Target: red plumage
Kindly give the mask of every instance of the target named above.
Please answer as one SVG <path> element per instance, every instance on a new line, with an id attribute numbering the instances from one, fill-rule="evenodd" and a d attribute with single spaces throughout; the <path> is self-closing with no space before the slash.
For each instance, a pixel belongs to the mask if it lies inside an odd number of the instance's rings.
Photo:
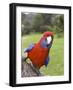
<path id="1" fill-rule="evenodd" d="M 48 49 L 47 48 L 43 48 L 38 44 L 36 44 L 34 48 L 29 52 L 28 53 L 28 58 L 30 58 L 31 62 L 32 60 L 33 65 L 37 67 L 38 68 L 40 68 L 43 64 L 44 66 L 46 56 L 48 55 Z"/>
<path id="2" fill-rule="evenodd" d="M 49 53 L 50 48 L 48 49 L 49 48 L 45 48 L 41 47 L 41 43 L 43 39 L 47 38 L 49 36 L 53 36 L 53 33 L 51 32 L 45 32 L 43 35 L 43 36 L 39 42 L 35 44 L 34 48 L 30 51 L 28 53 L 28 58 L 32 61 L 33 65 L 37 67 L 38 68 L 39 68 L 44 65 L 45 61 L 45 60 L 47 57 Z"/>

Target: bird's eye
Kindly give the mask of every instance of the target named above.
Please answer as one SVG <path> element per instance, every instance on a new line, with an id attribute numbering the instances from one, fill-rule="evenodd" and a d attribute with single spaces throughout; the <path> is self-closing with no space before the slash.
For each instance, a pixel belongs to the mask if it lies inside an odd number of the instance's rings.
<path id="1" fill-rule="evenodd" d="M 47 43 L 50 44 L 52 40 L 51 36 L 47 37 Z"/>

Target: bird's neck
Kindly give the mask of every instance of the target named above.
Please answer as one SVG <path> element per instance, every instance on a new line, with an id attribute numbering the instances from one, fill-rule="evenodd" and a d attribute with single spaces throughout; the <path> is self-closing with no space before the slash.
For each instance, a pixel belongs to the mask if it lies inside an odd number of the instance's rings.
<path id="1" fill-rule="evenodd" d="M 42 37 L 38 43 L 41 44 L 41 43 L 44 39 L 44 37 Z"/>

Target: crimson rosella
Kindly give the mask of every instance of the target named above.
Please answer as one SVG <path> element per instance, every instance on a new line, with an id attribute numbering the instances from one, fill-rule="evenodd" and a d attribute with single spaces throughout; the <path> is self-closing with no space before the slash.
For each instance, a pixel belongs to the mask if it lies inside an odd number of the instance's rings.
<path id="1" fill-rule="evenodd" d="M 42 37 L 42 38 L 39 40 L 40 41 L 35 44 L 33 44 L 29 45 L 29 47 L 25 49 L 24 50 L 24 54 L 26 51 L 27 55 L 27 58 L 29 58 L 34 66 L 39 69 L 42 68 L 40 67 L 44 65 L 47 66 L 48 64 L 50 59 L 49 54 L 50 49 L 52 45 L 53 39 L 53 32 L 47 32 L 49 31 L 45 32 L 44 33 Z"/>

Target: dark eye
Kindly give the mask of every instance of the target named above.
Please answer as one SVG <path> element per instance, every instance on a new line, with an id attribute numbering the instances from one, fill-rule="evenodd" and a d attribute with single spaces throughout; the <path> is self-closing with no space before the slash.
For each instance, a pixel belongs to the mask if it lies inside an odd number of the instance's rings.
<path id="1" fill-rule="evenodd" d="M 47 41 L 47 38 L 44 40 Z"/>

